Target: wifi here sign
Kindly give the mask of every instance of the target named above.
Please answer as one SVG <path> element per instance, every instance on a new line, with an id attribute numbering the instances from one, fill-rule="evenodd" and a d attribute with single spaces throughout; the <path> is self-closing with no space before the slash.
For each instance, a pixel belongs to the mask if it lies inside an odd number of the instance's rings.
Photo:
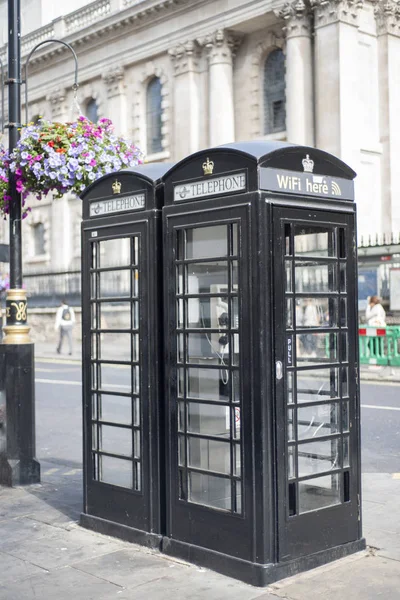
<path id="1" fill-rule="evenodd" d="M 354 200 L 354 185 L 352 180 L 309 173 L 294 172 L 290 171 L 276 169 L 260 168 L 260 185 L 261 189 L 287 193 L 292 194 L 334 198 L 337 200 Z"/>

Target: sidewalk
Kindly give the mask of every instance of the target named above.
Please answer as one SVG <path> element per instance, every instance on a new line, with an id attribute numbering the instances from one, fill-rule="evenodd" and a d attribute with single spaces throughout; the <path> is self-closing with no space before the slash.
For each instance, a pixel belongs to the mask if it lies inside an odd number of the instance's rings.
<path id="1" fill-rule="evenodd" d="M 224 600 L 270 600 L 280 598 L 288 600 L 313 600 L 322 597 L 326 600 L 342 600 L 348 596 L 352 600 L 395 600 L 399 598 L 400 574 L 400 512 L 398 502 L 400 491 L 400 474 L 394 478 L 391 474 L 366 474 L 364 478 L 364 532 L 369 546 L 368 550 L 276 583 L 264 589 L 250 586 L 199 567 L 166 557 L 154 551 L 83 529 L 78 524 L 82 501 L 82 476 L 80 470 L 42 462 L 42 483 L 25 487 L 10 488 L 0 487 L 0 600 L 91 600 Z"/>
<path id="2" fill-rule="evenodd" d="M 348 597 L 352 600 L 395 600 L 399 599 L 400 575 L 400 473 L 366 473 L 363 477 L 363 525 L 368 547 L 366 551 L 276 583 L 264 589 L 253 587 L 205 569 L 170 558 L 145 548 L 83 529 L 78 523 L 82 505 L 82 470 L 41 461 L 42 479 L 40 484 L 10 489 L 0 486 L 0 600 L 81 600 L 224 600 L 271 600 L 279 598 L 289 600 L 343 600 Z M 72 356 L 56 354 L 53 344 L 37 343 L 35 349 L 37 358 L 81 361 L 78 343 Z M 377 378 L 379 369 L 370 373 Z"/>

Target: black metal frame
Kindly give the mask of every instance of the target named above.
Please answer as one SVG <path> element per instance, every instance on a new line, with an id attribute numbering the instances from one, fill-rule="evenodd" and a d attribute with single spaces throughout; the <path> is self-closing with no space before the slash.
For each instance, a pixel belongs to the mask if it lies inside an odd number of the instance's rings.
<path id="1" fill-rule="evenodd" d="M 80 520 L 85 527 L 159 548 L 164 528 L 163 475 L 161 448 L 163 444 L 162 426 L 163 420 L 160 398 L 160 385 L 162 374 L 161 350 L 162 346 L 160 273 L 162 266 L 159 240 L 161 236 L 160 224 L 162 193 L 158 183 L 159 175 L 166 171 L 167 166 L 139 167 L 133 172 L 126 171 L 105 176 L 93 184 L 83 192 L 82 253 L 83 410 L 84 434 L 84 510 Z M 123 267 L 102 267 L 98 261 L 99 253 L 93 260 L 92 247 L 105 241 L 130 238 L 131 256 L 130 264 L 124 267 L 123 271 L 129 270 L 129 290 L 115 298 L 131 305 L 129 323 L 121 328 L 110 327 L 101 320 L 100 308 L 104 301 L 109 302 L 114 298 L 93 293 L 94 281 L 99 278 L 99 273 L 114 274 Z M 108 425 L 131 433 L 132 438 L 132 486 L 101 482 L 99 470 L 100 455 L 123 460 L 118 449 L 102 451 L 98 429 Z M 108 385 L 108 390 L 115 397 L 127 399 L 131 404 L 131 420 L 130 425 L 103 420 L 99 411 L 102 389 L 100 372 L 105 364 L 115 367 L 122 366 L 131 373 L 130 391 L 114 393 L 112 384 Z M 121 197 L 144 194 L 145 200 L 142 208 L 108 216 L 90 216 L 90 205 L 120 197 L 113 196 L 112 185 L 116 179 L 122 184 Z M 120 355 L 120 348 L 116 345 L 114 355 L 103 360 L 99 350 L 102 338 L 110 333 L 130 334 L 130 359 Z M 135 303 L 139 308 L 139 322 L 135 323 L 132 308 Z M 135 452 L 135 438 L 140 431 L 140 453 Z M 134 374 L 140 372 L 139 389 L 135 387 Z M 138 256 L 134 256 L 133 240 L 137 240 Z M 140 420 L 136 421 L 136 405 L 140 406 Z M 98 433 L 95 440 L 92 436 L 93 425 Z M 134 473 L 138 473 L 138 463 L 141 468 L 135 484 Z M 93 394 L 96 398 L 95 412 L 92 405 Z M 139 356 L 137 353 L 136 339 L 139 339 Z M 138 286 L 138 296 L 133 288 Z M 93 342 L 94 335 L 98 343 Z"/>
<path id="2" fill-rule="evenodd" d="M 167 467 L 167 517 L 163 551 L 257 585 L 264 585 L 293 573 L 320 565 L 365 547 L 362 537 L 359 509 L 360 495 L 360 444 L 359 427 L 357 307 L 355 295 L 348 294 L 350 393 L 352 400 L 352 441 L 350 449 L 352 468 L 339 471 L 351 472 L 348 502 L 337 507 L 325 508 L 301 515 L 298 527 L 289 526 L 287 509 L 286 410 L 283 406 L 282 386 L 275 374 L 275 361 L 283 360 L 285 341 L 283 291 L 284 240 L 279 214 L 289 222 L 320 223 L 329 227 L 338 222 L 347 232 L 348 259 L 335 261 L 346 263 L 351 290 L 356 287 L 355 213 L 351 180 L 356 174 L 339 160 L 318 150 L 277 143 L 254 142 L 229 145 L 200 152 L 182 161 L 165 176 L 165 206 L 163 211 L 165 272 L 164 276 L 166 313 L 165 323 L 166 371 L 166 438 L 168 442 Z M 238 292 L 240 311 L 240 368 L 242 401 L 243 479 L 243 515 L 206 506 L 179 497 L 178 430 L 177 405 L 179 401 L 177 348 L 178 336 L 185 331 L 178 327 L 177 317 L 176 268 L 177 261 L 176 230 L 233 222 L 237 218 L 241 223 L 241 278 Z M 311 191 L 307 197 L 288 188 L 278 192 L 276 175 L 306 178 L 301 165 L 308 153 L 314 160 L 317 177 L 325 174 L 329 185 L 332 178 L 341 185 L 342 197 L 333 197 L 336 187 L 327 199 Z M 181 198 L 193 189 L 198 191 L 211 180 L 240 172 L 246 173 L 246 189 L 237 193 L 205 198 Z M 204 176 L 202 171 L 210 158 L 216 166 L 212 175 Z M 320 523 L 321 535 L 314 535 Z"/>

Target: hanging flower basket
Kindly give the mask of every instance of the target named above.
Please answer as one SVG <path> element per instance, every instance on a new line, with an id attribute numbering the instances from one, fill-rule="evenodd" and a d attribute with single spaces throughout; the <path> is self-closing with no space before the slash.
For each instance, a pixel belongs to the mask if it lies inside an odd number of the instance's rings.
<path id="1" fill-rule="evenodd" d="M 20 139 L 10 159 L 10 170 L 15 173 L 17 191 L 22 194 L 23 217 L 31 210 L 25 203 L 29 194 L 34 194 L 39 199 L 51 191 L 56 198 L 68 192 L 78 194 L 91 183 L 105 174 L 136 166 L 143 161 L 142 152 L 134 145 L 113 133 L 113 125 L 109 119 L 102 119 L 96 124 L 89 121 L 86 117 L 80 116 L 76 122 L 68 123 L 54 123 L 40 119 L 37 124 L 29 125 L 22 130 Z M 6 181 L 1 180 L 6 189 L 0 188 L 0 209 L 4 214 L 8 214 L 9 198 L 7 194 Z M 0 155 L 0 175 L 5 170 L 8 163 L 8 157 L 6 154 L 3 161 Z M 7 178 L 7 172 L 3 177 Z"/>
<path id="2" fill-rule="evenodd" d="M 8 173 L 9 163 L 9 154 L 7 149 L 0 143 L 0 213 L 8 214 L 9 208 L 9 203 L 11 199 L 8 193 L 9 177 Z"/>

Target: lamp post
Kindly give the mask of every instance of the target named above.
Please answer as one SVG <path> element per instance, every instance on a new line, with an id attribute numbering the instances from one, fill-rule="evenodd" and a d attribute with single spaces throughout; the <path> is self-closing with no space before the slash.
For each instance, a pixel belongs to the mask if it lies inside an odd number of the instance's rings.
<path id="1" fill-rule="evenodd" d="M 27 324 L 27 299 L 22 283 L 21 195 L 16 190 L 15 175 L 9 172 L 9 193 L 11 197 L 9 213 L 10 241 L 10 288 L 7 292 L 6 301 L 6 324 L 4 331 L 6 335 L 0 348 L 0 384 L 2 412 L 6 419 L 1 428 L 2 441 L 0 455 L 0 484 L 13 485 L 36 483 L 40 481 L 40 465 L 36 459 L 35 426 L 34 348 Z M 18 142 L 21 125 L 21 59 L 20 0 L 8 0 L 8 78 L 5 82 L 8 88 L 9 123 L 8 121 L 10 154 Z"/>

